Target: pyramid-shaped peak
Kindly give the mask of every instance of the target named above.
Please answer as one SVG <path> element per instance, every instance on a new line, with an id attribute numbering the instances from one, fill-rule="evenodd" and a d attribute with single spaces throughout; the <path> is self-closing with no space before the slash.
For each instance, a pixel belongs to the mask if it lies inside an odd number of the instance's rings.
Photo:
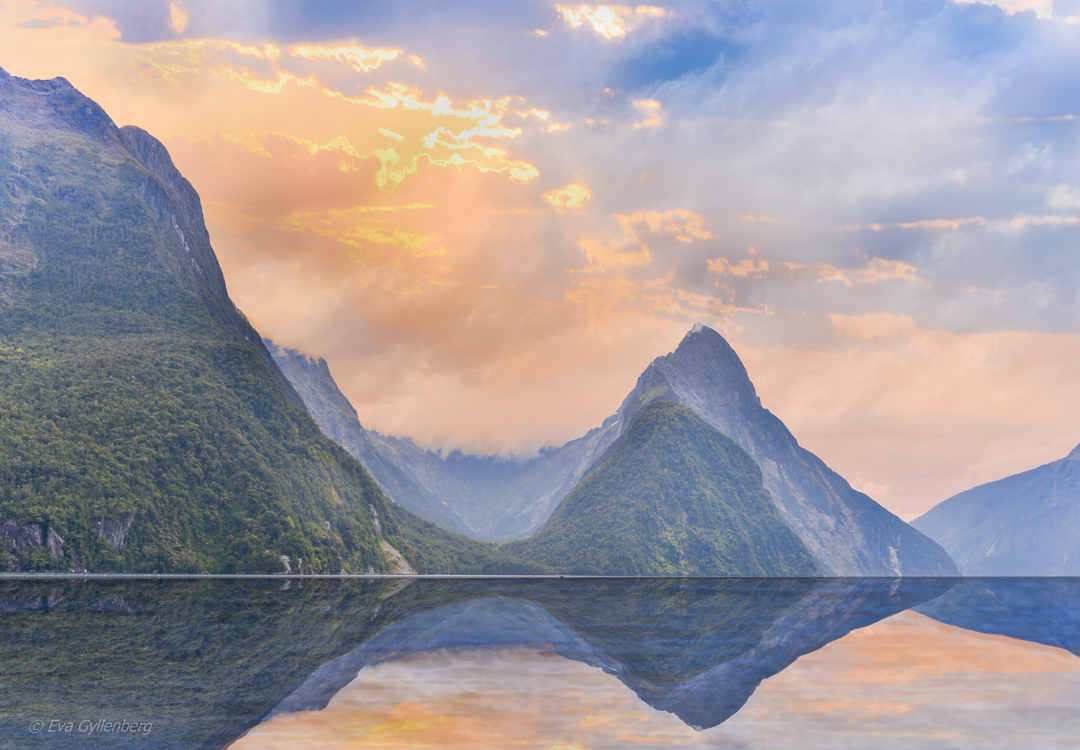
<path id="1" fill-rule="evenodd" d="M 719 332 L 710 327 L 698 322 L 686 334 L 675 351 L 669 356 L 681 361 L 690 360 L 709 360 L 722 359 L 739 361 L 738 356 L 730 345 Z"/>
<path id="2" fill-rule="evenodd" d="M 1080 445 L 1077 445 L 1068 455 L 1066 459 L 1075 461 L 1080 460 Z"/>
<path id="3" fill-rule="evenodd" d="M 717 341 L 726 343 L 722 335 L 714 329 L 698 321 L 686 334 L 680 344 L 680 347 L 697 340 L 706 340 Z"/>

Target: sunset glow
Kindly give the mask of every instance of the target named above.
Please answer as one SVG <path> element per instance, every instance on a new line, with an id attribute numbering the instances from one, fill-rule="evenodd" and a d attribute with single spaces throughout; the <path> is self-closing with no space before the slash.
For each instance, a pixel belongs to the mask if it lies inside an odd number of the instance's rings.
<path id="1" fill-rule="evenodd" d="M 533 2 L 485 6 L 404 4 L 394 13 L 372 6 L 332 14 L 275 3 L 149 2 L 133 5 L 81 0 L 0 2 L 0 68 L 25 78 L 65 77 L 122 125 L 137 124 L 161 140 L 201 195 L 210 233 L 234 301 L 259 331 L 279 343 L 325 359 L 365 426 L 437 447 L 524 452 L 578 437 L 613 413 L 651 359 L 671 351 L 696 320 L 718 329 L 742 357 L 765 405 L 833 469 L 908 520 L 957 491 L 1062 457 L 1080 440 L 1080 173 L 1079 6 L 1037 1 L 841 4 L 793 18 L 766 4 L 579 5 Z"/>

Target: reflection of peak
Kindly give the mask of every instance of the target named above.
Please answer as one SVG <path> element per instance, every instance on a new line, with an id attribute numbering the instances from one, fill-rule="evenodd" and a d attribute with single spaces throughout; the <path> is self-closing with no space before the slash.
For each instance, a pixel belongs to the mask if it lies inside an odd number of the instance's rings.
<path id="1" fill-rule="evenodd" d="M 560 655 L 595 666 L 617 677 L 647 704 L 672 713 L 696 729 L 720 725 L 742 707 L 763 680 L 785 669 L 800 656 L 815 651 L 850 632 L 942 594 L 953 584 L 953 580 L 923 579 L 902 581 L 862 579 L 595 579 L 582 581 L 476 582 L 460 581 L 417 581 L 386 603 L 416 613 L 399 619 L 354 651 L 324 665 L 270 714 L 320 710 L 364 668 L 421 652 L 445 648 L 550 644 Z"/>

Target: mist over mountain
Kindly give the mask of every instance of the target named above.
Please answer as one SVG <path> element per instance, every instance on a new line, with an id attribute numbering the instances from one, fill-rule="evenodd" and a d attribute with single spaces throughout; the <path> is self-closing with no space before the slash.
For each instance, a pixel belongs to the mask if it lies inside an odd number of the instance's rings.
<path id="1" fill-rule="evenodd" d="M 0 295 L 0 568 L 117 571 L 293 572 L 508 572 L 494 548 L 432 526 L 389 502 L 363 466 L 322 433 L 250 324 L 231 302 L 205 226 L 199 197 L 156 139 L 136 127 L 117 128 L 104 111 L 62 79 L 31 81 L 0 73 Z"/>
<path id="2" fill-rule="evenodd" d="M 807 547 L 824 573 L 845 576 L 957 575 L 956 567 L 939 545 L 852 487 L 814 455 L 801 447 L 780 420 L 763 407 L 741 361 L 721 335 L 712 329 L 697 323 L 673 353 L 654 359 L 615 413 L 583 437 L 531 457 L 448 454 L 422 449 L 406 438 L 386 437 L 368 430 L 365 437 L 379 460 L 392 464 L 457 515 L 467 526 L 471 537 L 496 541 L 522 539 L 538 532 L 570 491 L 607 459 L 610 450 L 649 405 L 662 399 L 682 404 L 745 451 L 759 465 L 763 483 L 783 521 Z M 296 368 L 285 368 L 300 394 L 326 386 L 326 376 L 305 375 Z M 391 497 L 406 505 L 411 500 L 405 492 L 400 500 L 385 482 Z M 316 412 L 337 397 L 315 404 Z"/>
<path id="3" fill-rule="evenodd" d="M 398 466 L 385 459 L 372 443 L 372 434 L 362 426 L 355 410 L 333 380 L 325 360 L 312 358 L 290 349 L 276 345 L 267 337 L 262 340 L 279 367 L 299 394 L 309 412 L 324 434 L 343 447 L 363 464 L 387 494 L 402 506 L 423 518 L 449 530 L 467 534 L 470 530 L 459 517 L 442 502 L 425 489 L 409 474 Z"/>
<path id="4" fill-rule="evenodd" d="M 940 543 L 948 551 L 964 575 L 986 576 L 1080 576 L 1080 445 L 1063 459 L 964 491 L 942 502 L 912 522 L 913 526 Z"/>

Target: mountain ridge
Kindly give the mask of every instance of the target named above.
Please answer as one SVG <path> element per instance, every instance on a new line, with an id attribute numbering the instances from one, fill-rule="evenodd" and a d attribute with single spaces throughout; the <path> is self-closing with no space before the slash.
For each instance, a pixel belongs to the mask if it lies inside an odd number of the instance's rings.
<path id="1" fill-rule="evenodd" d="M 29 81 L 0 70 L 0 214 L 0 512 L 0 566 L 12 570 L 391 573 L 410 570 L 473 573 L 545 572 L 505 558 L 489 545 L 424 526 L 422 520 L 391 504 L 361 464 L 320 430 L 250 324 L 231 301 L 204 222 L 199 196 L 176 168 L 163 145 L 138 127 L 117 128 L 103 109 L 63 80 Z"/>
<path id="2" fill-rule="evenodd" d="M 948 498 L 912 522 L 913 526 L 935 539 L 947 550 L 965 575 L 996 576 L 1080 576 L 1080 448 L 1079 444 L 1066 457 L 1039 467 L 975 487 Z"/>
<path id="3" fill-rule="evenodd" d="M 939 545 L 851 486 L 813 454 L 801 447 L 783 423 L 763 406 L 738 355 L 717 331 L 697 322 L 673 352 L 652 360 L 614 413 L 582 437 L 530 457 L 468 455 L 457 451 L 447 454 L 421 448 L 407 438 L 383 436 L 371 430 L 366 435 L 380 459 L 396 465 L 465 521 L 473 538 L 508 542 L 537 534 L 559 506 L 560 502 L 602 463 L 639 414 L 653 402 L 667 399 L 683 404 L 746 451 L 760 465 L 766 487 L 786 523 L 799 535 L 828 574 L 841 576 L 958 575 L 957 568 Z"/>

